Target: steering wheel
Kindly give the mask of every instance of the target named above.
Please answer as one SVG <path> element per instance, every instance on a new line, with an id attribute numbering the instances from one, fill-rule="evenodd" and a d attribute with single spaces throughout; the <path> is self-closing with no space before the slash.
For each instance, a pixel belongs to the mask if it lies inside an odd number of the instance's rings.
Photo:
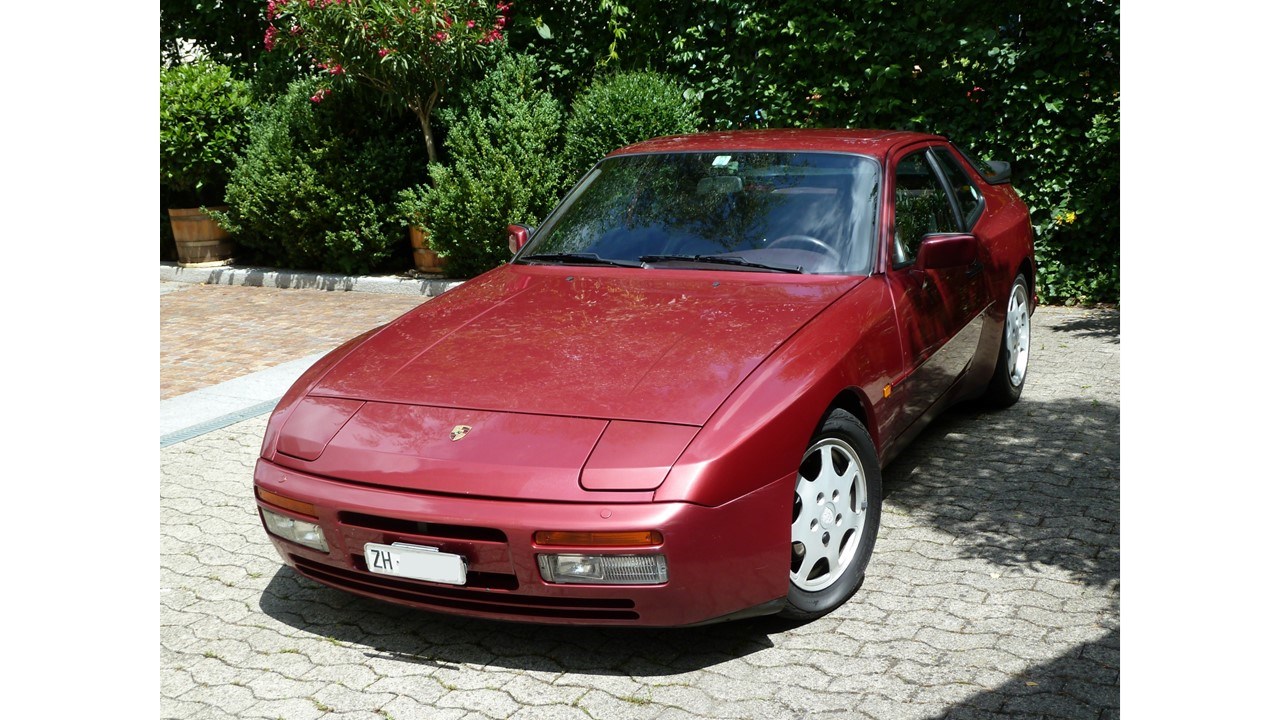
<path id="1" fill-rule="evenodd" d="M 815 248 L 838 263 L 841 255 L 832 247 L 826 243 L 814 237 L 800 234 L 785 235 L 772 241 L 767 246 L 771 248 L 775 247 L 790 246 L 803 248 L 810 247 Z"/>

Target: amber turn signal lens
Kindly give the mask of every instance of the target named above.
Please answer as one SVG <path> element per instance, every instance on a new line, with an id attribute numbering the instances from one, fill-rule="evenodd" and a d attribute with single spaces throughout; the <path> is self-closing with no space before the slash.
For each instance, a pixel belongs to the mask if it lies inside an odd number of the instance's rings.
<path id="1" fill-rule="evenodd" d="M 657 546 L 663 543 L 663 535 L 657 531 L 595 532 L 537 531 L 534 537 L 535 543 L 539 545 L 587 546 L 597 547 L 618 546 Z"/>
<path id="2" fill-rule="evenodd" d="M 283 496 L 260 488 L 256 488 L 258 498 L 267 503 L 301 514 L 313 517 L 319 517 L 313 504 L 304 502 Z"/>

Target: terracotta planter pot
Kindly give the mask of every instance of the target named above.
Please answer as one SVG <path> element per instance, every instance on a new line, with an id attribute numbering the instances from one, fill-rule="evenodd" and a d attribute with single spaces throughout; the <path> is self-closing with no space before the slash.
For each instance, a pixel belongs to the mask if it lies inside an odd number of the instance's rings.
<path id="1" fill-rule="evenodd" d="M 179 209 L 171 207 L 168 212 L 178 253 L 178 264 L 183 267 L 210 267 L 226 265 L 234 261 L 234 244 L 228 233 L 200 208 Z M 219 206 L 208 209 L 219 211 L 226 210 L 227 206 Z"/>
<path id="2" fill-rule="evenodd" d="M 409 226 L 410 239 L 413 249 L 416 270 L 426 273 L 443 273 L 444 269 L 443 262 L 437 253 L 431 250 L 427 242 L 423 231 L 419 227 Z"/>

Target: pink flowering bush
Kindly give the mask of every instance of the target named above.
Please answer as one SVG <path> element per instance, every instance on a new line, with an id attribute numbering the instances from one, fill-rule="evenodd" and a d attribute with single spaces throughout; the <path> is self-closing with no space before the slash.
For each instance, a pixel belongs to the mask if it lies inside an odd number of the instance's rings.
<path id="1" fill-rule="evenodd" d="M 432 113 L 451 82 L 467 66 L 481 62 L 491 51 L 494 43 L 503 39 L 511 8 L 509 3 L 474 0 L 267 0 L 265 14 L 268 22 L 263 41 L 267 51 L 295 51 L 322 73 L 311 102 L 321 103 L 338 83 L 364 83 L 411 109 L 419 119 L 430 160 L 437 161 L 435 142 L 430 123 Z"/>

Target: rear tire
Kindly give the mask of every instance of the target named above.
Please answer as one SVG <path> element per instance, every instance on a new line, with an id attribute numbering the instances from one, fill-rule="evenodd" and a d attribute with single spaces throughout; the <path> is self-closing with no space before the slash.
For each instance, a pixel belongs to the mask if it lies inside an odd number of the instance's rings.
<path id="1" fill-rule="evenodd" d="M 780 614 L 790 619 L 810 620 L 826 614 L 838 607 L 856 592 L 861 585 L 878 533 L 882 499 L 881 474 L 875 450 L 868 432 L 859 420 L 845 410 L 836 409 L 829 414 L 806 450 L 798 470 L 793 504 L 791 580 L 786 605 Z"/>
<path id="2" fill-rule="evenodd" d="M 1030 351 L 1030 307 L 1027 280 L 1020 274 L 1016 278 L 1010 291 L 1007 309 L 995 371 L 989 383 L 984 399 L 987 405 L 996 408 L 1007 408 L 1018 401 L 1026 381 Z"/>

